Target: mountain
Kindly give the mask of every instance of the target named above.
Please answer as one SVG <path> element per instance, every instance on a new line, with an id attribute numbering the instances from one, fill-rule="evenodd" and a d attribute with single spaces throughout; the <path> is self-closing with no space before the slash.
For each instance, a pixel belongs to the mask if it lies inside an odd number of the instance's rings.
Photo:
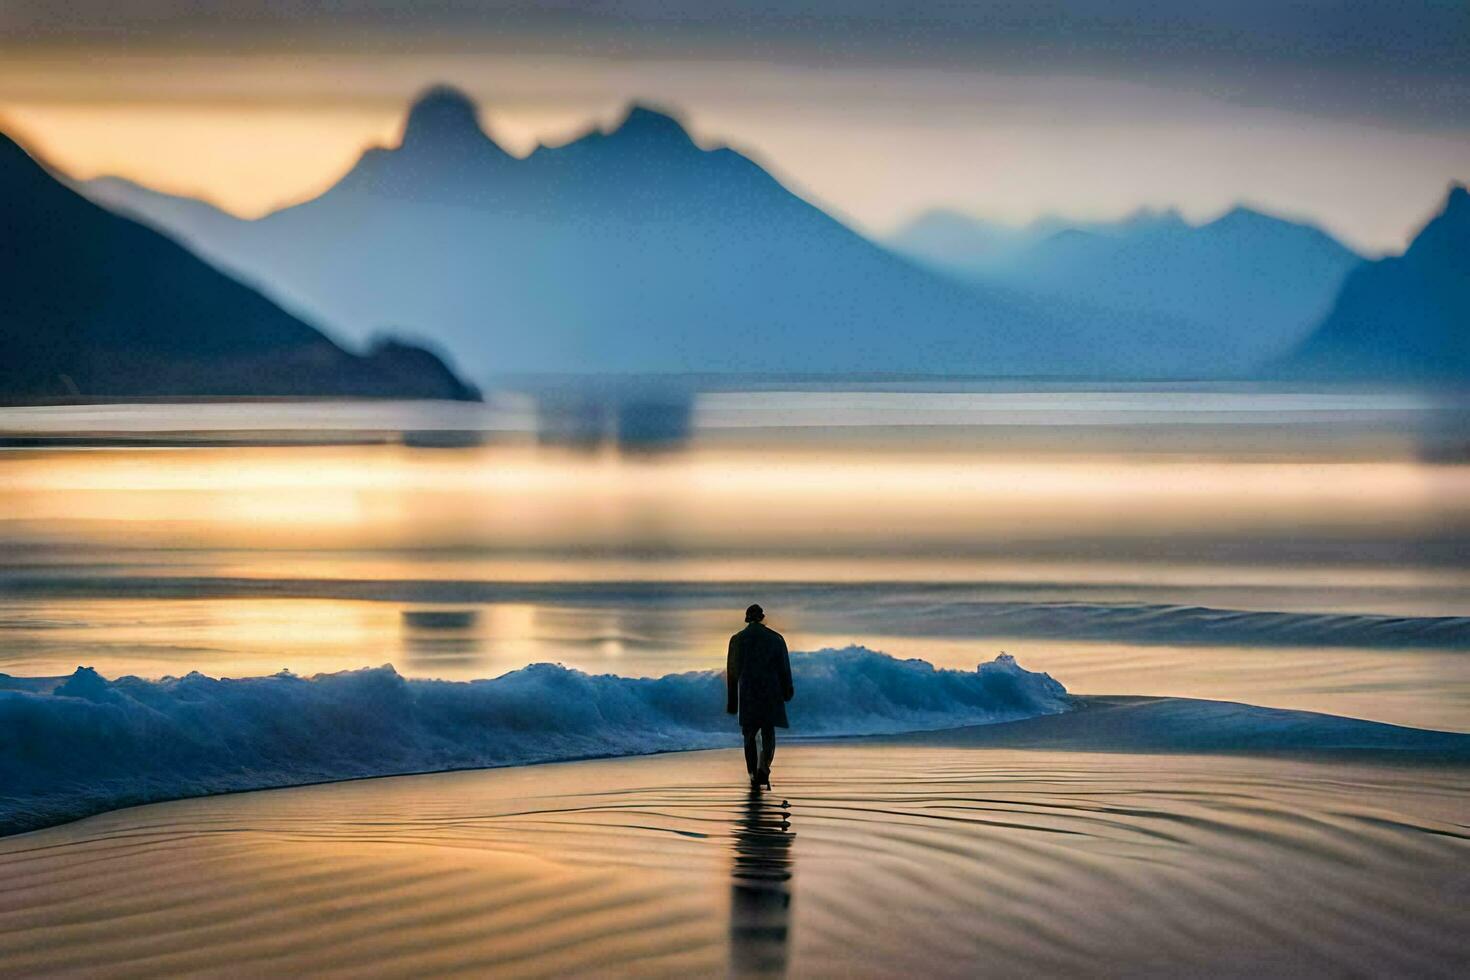
<path id="1" fill-rule="evenodd" d="M 225 233 L 239 221 L 235 216 L 205 201 L 163 193 L 126 179 L 113 176 L 105 176 L 85 181 L 65 181 L 73 190 L 105 207 L 165 231 L 172 227 L 213 227 L 217 233 Z"/>
<path id="2" fill-rule="evenodd" d="M 437 86 L 412 105 L 398 146 L 370 148 L 338 183 L 312 200 L 251 221 L 121 184 L 88 184 L 88 193 L 166 229 L 288 306 L 358 338 L 385 322 L 403 324 L 438 341 L 476 372 L 903 372 L 994 374 L 1134 375 L 1179 372 L 1199 363 L 1188 345 L 1171 342 L 1171 324 L 1145 316 L 1128 322 L 1043 302 L 1004 285 L 962 283 L 879 246 L 794 194 L 752 160 L 728 148 L 701 148 L 674 116 L 636 104 L 617 125 L 516 159 L 482 130 L 474 103 L 456 90 Z"/>
<path id="3" fill-rule="evenodd" d="M 1227 373 L 1246 373 L 1297 345 L 1325 314 L 1345 276 L 1362 258 L 1320 229 L 1239 206 L 1216 220 L 1191 226 L 1175 211 L 1141 211 L 1117 222 L 1072 222 L 1049 217 L 1015 229 L 949 212 L 923 217 L 900 230 L 890 241 L 897 250 L 968 281 L 1004 285 L 1052 303 L 1083 304 L 1120 314 L 1137 314 L 1170 319 L 1177 343 L 1198 350 L 1202 359 Z"/>
<path id="4" fill-rule="evenodd" d="M 1439 213 L 1426 224 L 1402 255 L 1364 264 L 1349 274 L 1329 314 L 1304 343 L 1282 362 L 1281 371 L 1290 375 L 1326 378 L 1470 382 L 1470 195 L 1462 184 L 1454 184 Z"/>
<path id="5" fill-rule="evenodd" d="M 162 234 L 90 202 L 54 178 L 13 141 L 0 134 L 0 398 L 15 400 L 61 396 L 101 397 L 305 395 L 471 398 L 476 395 L 430 353 L 392 340 L 380 342 L 366 357 L 352 354 L 247 287 L 226 276 Z"/>
<path id="6" fill-rule="evenodd" d="M 1015 259 L 1039 243 L 1060 233 L 1078 231 L 1116 237 L 1140 231 L 1152 225 L 1183 222 L 1177 211 L 1142 209 L 1125 218 L 1114 221 L 1085 221 L 1053 215 L 1042 216 L 1024 225 L 1014 225 L 940 208 L 926 211 L 898 228 L 885 242 L 894 250 L 926 264 L 965 278 L 980 278 L 1008 268 Z"/>
<path id="7" fill-rule="evenodd" d="M 925 264 L 963 276 L 976 274 L 997 265 L 1048 233 L 1031 225 L 1021 227 L 970 216 L 949 209 L 933 209 L 919 215 L 902 226 L 887 239 L 887 244 L 895 250 Z"/>

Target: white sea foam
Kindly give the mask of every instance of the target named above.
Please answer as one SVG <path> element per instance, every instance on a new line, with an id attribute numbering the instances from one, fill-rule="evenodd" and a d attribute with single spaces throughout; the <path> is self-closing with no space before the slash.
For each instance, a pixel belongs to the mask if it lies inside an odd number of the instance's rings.
<path id="1" fill-rule="evenodd" d="M 723 746 L 737 741 L 735 721 L 724 714 L 723 677 L 713 670 L 650 679 L 588 674 L 551 664 L 535 664 L 497 678 L 466 683 L 403 678 L 390 666 L 300 678 L 292 674 L 220 680 L 197 673 L 154 681 L 129 676 L 110 681 L 83 667 L 48 694 L 11 683 L 0 691 L 0 833 L 34 827 L 109 808 L 157 799 L 366 776 Z M 1027 671 L 1005 654 L 970 671 L 948 670 L 856 647 L 792 655 L 796 697 L 789 710 L 795 732 L 808 735 L 861 735 L 938 729 L 1021 719 L 1066 711 L 1071 702 L 1063 686 L 1046 674 Z"/>

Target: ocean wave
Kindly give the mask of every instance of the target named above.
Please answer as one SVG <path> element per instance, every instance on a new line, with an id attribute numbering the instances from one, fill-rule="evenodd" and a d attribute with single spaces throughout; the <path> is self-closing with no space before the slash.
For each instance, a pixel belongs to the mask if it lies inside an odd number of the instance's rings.
<path id="1" fill-rule="evenodd" d="M 1115 587 L 1070 583 L 1063 589 L 1024 583 L 786 582 L 759 585 L 769 604 L 801 612 L 809 627 L 826 625 L 834 631 L 877 629 L 917 636 L 1068 639 L 1193 646 L 1339 647 L 1369 649 L 1470 650 L 1470 616 L 1307 611 L 1291 608 L 1294 599 L 1309 608 L 1329 593 L 1333 601 L 1370 608 L 1385 598 L 1372 587 L 1348 584 L 1302 589 L 1221 590 L 1219 596 L 1250 604 L 1281 603 L 1288 608 L 1250 608 L 1157 601 L 1109 601 L 1103 597 Z M 513 582 L 442 579 L 307 579 L 178 575 L 79 575 L 0 570 L 0 593 L 35 599 L 323 599 L 436 605 L 527 603 L 569 608 L 596 607 L 678 609 L 740 608 L 752 585 L 681 581 Z M 1163 598 L 1177 595 L 1179 588 L 1161 585 L 1128 587 L 1132 593 Z M 1460 591 L 1453 585 L 1415 590 L 1443 593 L 1447 607 L 1461 605 Z M 1036 599 L 1002 598 L 1029 590 Z M 47 628 L 28 617 L 23 624 L 26 629 Z"/>
<path id="2" fill-rule="evenodd" d="M 1359 718 L 1222 701 L 1172 697 L 1093 695 L 1072 697 L 1074 709 L 1062 717 L 1035 717 L 1018 724 L 908 733 L 894 737 L 901 742 L 981 748 L 1019 748 L 1090 752 L 1225 754 L 1374 757 L 1380 760 L 1465 763 L 1470 760 L 1470 734 L 1400 726 Z"/>
<path id="3" fill-rule="evenodd" d="M 1335 646 L 1374 649 L 1470 649 L 1470 616 L 1400 616 L 1360 613 L 1321 613 L 1238 609 L 1147 603 L 1035 602 L 985 602 L 957 601 L 921 609 L 929 620 L 926 629 L 933 634 L 1021 637 L 1062 637 L 1164 644 L 1305 647 Z"/>
<path id="4" fill-rule="evenodd" d="M 552 664 L 535 664 L 494 679 L 460 682 L 402 678 L 391 666 L 301 677 L 286 672 L 265 678 L 215 679 L 196 672 L 181 678 L 109 680 L 83 666 L 48 693 L 0 679 L 0 752 L 0 833 L 15 832 L 126 805 L 186 796 L 370 776 L 727 746 L 738 741 L 734 720 L 723 714 L 723 678 L 717 671 L 692 672 L 651 679 L 589 674 Z M 834 736 L 910 732 L 1009 721 L 1066 711 L 1072 703 L 1063 686 L 1048 675 L 1025 670 L 1006 654 L 969 671 L 938 669 L 921 660 L 902 660 L 859 647 L 792 655 L 796 695 L 789 712 L 799 734 Z"/>

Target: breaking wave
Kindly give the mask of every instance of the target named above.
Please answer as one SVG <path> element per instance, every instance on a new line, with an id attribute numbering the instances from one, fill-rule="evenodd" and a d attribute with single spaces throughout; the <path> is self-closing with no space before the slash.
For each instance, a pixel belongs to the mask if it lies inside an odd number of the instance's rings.
<path id="1" fill-rule="evenodd" d="M 121 806 L 186 796 L 369 776 L 726 746 L 737 742 L 734 720 L 723 714 L 723 678 L 717 671 L 676 674 L 654 679 L 589 674 L 552 664 L 535 664 L 494 679 L 458 682 L 404 678 L 389 666 L 302 678 L 288 673 L 244 679 L 214 679 L 199 673 L 153 681 L 132 677 L 108 680 L 84 666 L 49 692 L 1 677 L 0 723 L 0 833 L 29 829 Z M 795 731 L 803 735 L 837 736 L 921 731 L 1015 720 L 1065 711 L 1072 705 L 1064 687 L 1048 675 L 1025 670 L 1006 654 L 971 671 L 950 670 L 856 647 L 791 656 L 797 695 L 789 710 Z"/>

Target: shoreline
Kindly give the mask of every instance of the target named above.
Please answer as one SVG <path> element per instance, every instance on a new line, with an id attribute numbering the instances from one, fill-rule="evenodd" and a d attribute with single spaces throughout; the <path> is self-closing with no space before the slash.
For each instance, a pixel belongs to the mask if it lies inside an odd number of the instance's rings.
<path id="1" fill-rule="evenodd" d="M 1261 707 L 1238 702 L 1126 695 L 1067 695 L 1074 707 L 1061 713 L 1004 722 L 879 734 L 784 736 L 781 747 L 857 745 L 921 746 L 986 750 L 1133 755 L 1217 756 L 1310 762 L 1470 768 L 1470 734 L 1416 728 L 1322 713 Z M 591 754 L 499 764 L 402 770 L 224 788 L 202 792 L 127 798 L 114 805 L 100 805 L 58 820 L 21 821 L 4 818 L 5 798 L 0 796 L 0 842 L 71 825 L 95 817 L 165 803 L 391 779 L 469 772 L 493 772 L 589 762 L 609 762 L 732 749 L 739 738 L 732 732 L 726 743 L 635 752 Z M 1180 713 L 1192 728 L 1180 730 Z"/>
<path id="2" fill-rule="evenodd" d="M 13 973 L 115 976 L 240 973 L 408 977 L 512 971 L 519 975 L 924 975 L 928 976 L 1265 975 L 1328 976 L 1350 972 L 1452 977 L 1470 952 L 1465 909 L 1454 900 L 1470 864 L 1462 813 L 1470 794 L 1470 768 L 1446 768 L 1430 783 L 1418 767 L 1246 755 L 1170 755 L 966 747 L 896 739 L 787 743 L 777 753 L 773 793 L 749 794 L 738 749 L 374 779 L 157 803 L 0 841 L 0 963 Z"/>

